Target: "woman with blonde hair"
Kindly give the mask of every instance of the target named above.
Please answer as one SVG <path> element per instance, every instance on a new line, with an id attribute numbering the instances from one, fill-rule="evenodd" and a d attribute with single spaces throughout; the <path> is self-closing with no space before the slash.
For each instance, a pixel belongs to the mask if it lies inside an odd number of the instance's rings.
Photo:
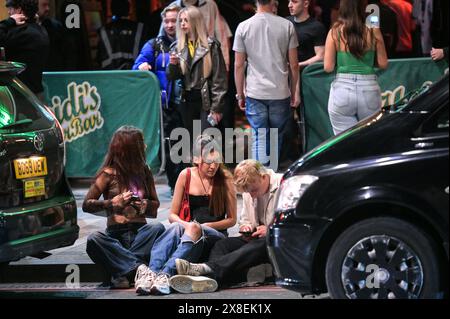
<path id="1" fill-rule="evenodd" d="M 333 130 L 336 135 L 355 125 L 362 120 L 381 110 L 382 103 L 380 86 L 377 81 L 375 66 L 385 70 L 388 65 L 387 55 L 382 34 L 379 28 L 370 28 L 365 24 L 366 16 L 365 12 L 367 5 L 367 0 L 340 0 L 339 19 L 330 30 L 326 41 L 324 63 L 324 70 L 330 73 L 336 70 L 337 74 L 330 91 L 328 110 Z"/>
<path id="2" fill-rule="evenodd" d="M 172 45 L 172 49 L 169 66 L 167 70 L 168 80 L 182 79 L 182 100 L 184 104 L 181 109 L 184 126 L 189 132 L 192 140 L 194 140 L 193 131 L 193 120 L 201 120 L 202 131 L 207 128 L 218 125 L 221 120 L 225 105 L 225 98 L 228 88 L 226 65 L 218 41 L 208 37 L 204 19 L 200 11 L 194 6 L 187 6 L 180 11 L 177 22 L 177 42 Z"/>

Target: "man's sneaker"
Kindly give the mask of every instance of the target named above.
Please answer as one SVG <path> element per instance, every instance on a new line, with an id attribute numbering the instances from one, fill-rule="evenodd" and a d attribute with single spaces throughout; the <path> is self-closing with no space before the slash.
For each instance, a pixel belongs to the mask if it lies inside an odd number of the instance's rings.
<path id="1" fill-rule="evenodd" d="M 135 286 L 136 292 L 140 295 L 149 295 L 151 287 L 156 276 L 156 274 L 148 268 L 145 264 L 141 264 L 138 268 L 136 272 L 135 281 Z"/>
<path id="2" fill-rule="evenodd" d="M 170 294 L 170 284 L 169 280 L 170 276 L 168 274 L 164 273 L 159 273 L 154 280 L 152 285 L 150 289 L 151 294 L 154 295 L 166 295 Z"/>
<path id="3" fill-rule="evenodd" d="M 213 273 L 212 269 L 204 263 L 200 264 L 191 263 L 185 260 L 181 259 L 176 259 L 175 262 L 178 275 L 203 276 L 202 275 Z"/>
<path id="4" fill-rule="evenodd" d="M 112 277 L 111 280 L 111 288 L 114 289 L 126 289 L 130 288 L 130 283 L 127 277 L 123 276 L 119 277 L 115 277 L 117 278 Z"/>
<path id="5" fill-rule="evenodd" d="M 173 289 L 181 293 L 189 294 L 190 293 L 208 293 L 216 291 L 218 288 L 217 282 L 213 279 L 206 277 L 200 276 L 177 275 L 170 278 L 170 284 Z"/>

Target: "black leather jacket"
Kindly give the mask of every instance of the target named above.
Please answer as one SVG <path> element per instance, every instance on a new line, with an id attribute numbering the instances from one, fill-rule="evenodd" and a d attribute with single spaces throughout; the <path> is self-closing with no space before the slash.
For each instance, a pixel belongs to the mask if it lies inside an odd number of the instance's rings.
<path id="1" fill-rule="evenodd" d="M 213 39 L 208 39 L 209 48 L 197 47 L 193 58 L 184 76 L 182 73 L 180 65 L 174 65 L 170 64 L 166 72 L 169 80 L 173 80 L 182 79 L 183 91 L 188 91 L 194 89 L 201 90 L 202 100 L 202 106 L 205 111 L 211 111 L 222 114 L 225 107 L 225 98 L 228 88 L 228 81 L 226 68 L 224 59 L 221 51 L 219 42 Z M 205 80 L 203 76 L 203 57 L 209 52 L 211 52 L 212 64 L 212 70 L 210 76 Z M 189 50 L 186 46 L 179 54 L 180 60 L 188 61 Z M 176 50 L 177 41 L 171 45 L 171 50 Z"/>

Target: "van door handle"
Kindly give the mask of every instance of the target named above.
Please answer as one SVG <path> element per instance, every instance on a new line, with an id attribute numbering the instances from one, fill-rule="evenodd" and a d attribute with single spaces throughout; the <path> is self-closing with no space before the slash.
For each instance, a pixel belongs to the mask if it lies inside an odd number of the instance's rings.
<path id="1" fill-rule="evenodd" d="M 434 143 L 432 142 L 421 142 L 423 143 L 419 143 L 415 144 L 415 148 L 420 149 L 430 148 L 434 146 Z"/>

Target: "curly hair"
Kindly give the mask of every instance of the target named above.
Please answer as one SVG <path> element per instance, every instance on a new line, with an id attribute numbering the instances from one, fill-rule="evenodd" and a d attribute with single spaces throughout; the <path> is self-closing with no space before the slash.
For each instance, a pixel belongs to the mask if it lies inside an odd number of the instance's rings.
<path id="1" fill-rule="evenodd" d="M 6 7 L 11 7 L 16 9 L 20 8 L 23 12 L 24 15 L 29 19 L 35 19 L 36 15 L 38 11 L 38 0 L 7 0 L 6 3 Z"/>

